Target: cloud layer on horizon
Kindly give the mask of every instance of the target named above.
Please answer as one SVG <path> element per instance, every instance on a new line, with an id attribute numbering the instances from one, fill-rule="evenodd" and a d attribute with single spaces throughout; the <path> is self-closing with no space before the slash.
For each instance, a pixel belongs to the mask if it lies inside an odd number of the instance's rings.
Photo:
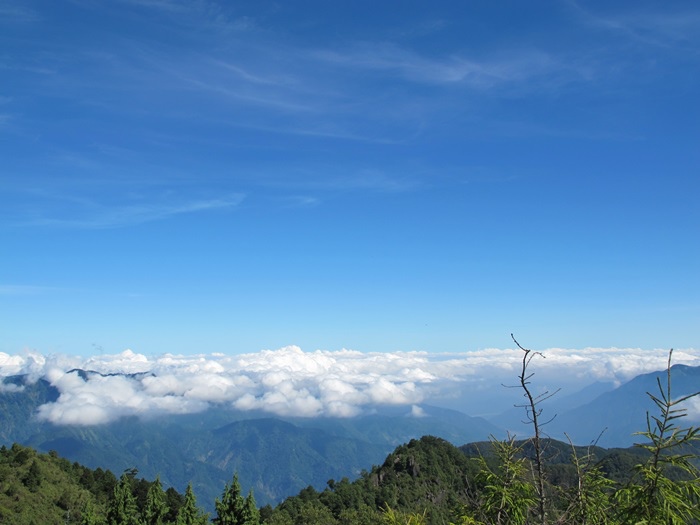
<path id="1" fill-rule="evenodd" d="M 488 396 L 503 384 L 514 384 L 522 362 L 522 351 L 518 349 L 487 349 L 457 354 L 414 352 L 363 353 L 350 350 L 305 352 L 295 345 L 279 349 L 236 355 L 213 354 L 148 356 L 128 350 L 118 354 L 93 356 L 88 358 L 30 353 L 23 355 L 0 354 L 0 377 L 27 373 L 29 382 L 44 378 L 59 390 L 60 396 L 55 402 L 42 405 L 37 414 L 40 419 L 56 424 L 89 425 L 109 423 L 126 416 L 147 417 L 162 414 L 183 414 L 203 411 L 213 404 L 225 405 L 241 411 L 259 410 L 282 416 L 309 417 L 349 417 L 365 413 L 380 405 L 406 405 L 414 414 L 418 403 L 438 404 L 448 398 Z M 545 358 L 534 361 L 532 367 L 538 388 L 569 386 L 572 392 L 596 381 L 621 383 L 639 374 L 665 369 L 668 357 L 668 350 L 617 349 L 588 348 L 580 350 L 550 349 L 543 351 Z M 700 366 L 700 350 L 676 350 L 672 362 Z M 10 384 L 0 386 L 0 392 L 18 388 Z M 91 371 L 81 375 L 75 369 Z"/>

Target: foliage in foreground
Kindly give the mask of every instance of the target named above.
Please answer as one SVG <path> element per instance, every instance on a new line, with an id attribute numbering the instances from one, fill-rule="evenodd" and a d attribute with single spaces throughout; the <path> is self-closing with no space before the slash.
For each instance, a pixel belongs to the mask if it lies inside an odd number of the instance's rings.
<path id="1" fill-rule="evenodd" d="M 382 465 L 362 474 L 355 482 L 330 480 L 326 489 L 320 493 L 310 487 L 272 509 L 263 509 L 263 517 L 269 525 L 377 523 L 402 524 L 511 525 L 601 525 L 656 524 L 675 525 L 700 523 L 700 472 L 698 468 L 698 428 L 678 425 L 687 412 L 680 405 L 695 394 L 676 399 L 672 398 L 671 351 L 665 381 L 658 380 L 658 394 L 648 394 L 655 404 L 659 414 L 648 416 L 646 430 L 639 433 L 640 442 L 635 448 L 606 450 L 596 446 L 576 447 L 543 437 L 537 418 L 542 413 L 538 403 L 547 397 L 527 396 L 526 413 L 539 438 L 519 441 L 512 439 L 462 447 L 464 454 L 455 455 L 456 448 L 437 438 L 425 437 L 397 448 Z M 528 369 L 534 354 L 525 351 L 520 387 L 528 390 L 532 376 Z"/>
<path id="2" fill-rule="evenodd" d="M 625 483 L 617 483 L 607 476 L 600 463 L 594 462 L 590 453 L 579 456 L 573 448 L 572 459 L 576 472 L 575 484 L 561 485 L 551 483 L 546 466 L 541 459 L 543 451 L 537 417 L 541 412 L 528 388 L 530 351 L 518 345 L 525 353 L 521 377 L 521 385 L 528 399 L 527 413 L 534 430 L 533 442 L 536 454 L 530 471 L 524 467 L 514 441 L 494 442 L 499 459 L 497 470 L 493 470 L 481 459 L 483 485 L 478 499 L 462 516 L 462 522 L 476 525 L 537 524 L 607 525 L 646 524 L 684 525 L 700 523 L 700 471 L 696 465 L 697 455 L 691 446 L 699 437 L 700 428 L 679 426 L 680 420 L 688 413 L 681 405 L 700 391 L 677 399 L 672 398 L 671 351 L 668 360 L 665 384 L 658 378 L 658 394 L 647 393 L 658 409 L 657 415 L 647 415 L 646 430 L 638 433 L 643 441 L 636 446 L 646 453 L 643 460 L 635 464 Z"/>

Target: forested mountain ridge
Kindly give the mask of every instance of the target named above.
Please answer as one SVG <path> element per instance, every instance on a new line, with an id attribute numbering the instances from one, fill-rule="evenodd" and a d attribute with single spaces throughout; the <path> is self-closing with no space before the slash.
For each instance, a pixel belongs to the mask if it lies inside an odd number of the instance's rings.
<path id="1" fill-rule="evenodd" d="M 485 482 L 479 477 L 483 470 L 482 457 L 490 468 L 496 468 L 499 460 L 494 450 L 495 441 L 472 443 L 457 447 L 439 438 L 425 436 L 398 447 L 382 463 L 365 472 L 354 482 L 345 478 L 339 481 L 329 480 L 328 487 L 320 492 L 308 487 L 297 495 L 287 499 L 275 508 L 262 509 L 269 525 L 296 523 L 306 523 L 315 516 L 313 523 L 340 524 L 358 523 L 367 525 L 380 522 L 388 508 L 404 516 L 421 516 L 425 523 L 434 524 L 459 523 L 464 510 L 477 502 Z M 592 461 L 611 482 L 622 485 L 631 477 L 634 467 L 650 456 L 648 452 L 636 447 L 624 449 L 607 449 L 600 447 L 573 447 L 569 444 L 553 440 L 546 440 L 545 447 L 548 483 L 562 493 L 573 489 L 579 481 L 574 457 L 582 458 L 590 455 Z M 513 442 L 519 452 L 518 456 L 531 461 L 533 457 L 532 445 L 529 440 Z"/>
<path id="2" fill-rule="evenodd" d="M 429 523 L 443 523 L 456 518 L 460 508 L 468 502 L 470 485 L 479 467 L 457 448 L 444 440 L 429 435 L 397 447 L 381 464 L 364 473 L 354 482 L 344 478 L 339 481 L 329 480 L 327 488 L 319 493 L 309 486 L 297 496 L 288 498 L 275 509 L 263 509 L 263 515 L 269 524 L 300 523 L 312 516 L 318 516 L 325 523 L 348 523 L 369 524 L 379 522 L 385 509 L 390 508 L 406 512 L 424 513 Z"/>
<path id="3" fill-rule="evenodd" d="M 260 510 L 259 520 L 248 524 L 293 525 L 370 525 L 383 522 L 388 523 L 439 524 L 460 523 L 466 510 L 477 504 L 486 489 L 484 471 L 499 469 L 498 442 L 491 441 L 467 444 L 459 448 L 440 438 L 425 436 L 397 447 L 380 465 L 375 465 L 352 481 L 347 477 L 327 480 L 327 487 L 321 492 L 309 486 L 274 507 L 267 505 Z M 149 492 L 160 486 L 160 481 L 137 479 L 135 470 L 126 470 L 118 480 L 110 471 L 93 470 L 59 457 L 54 451 L 46 455 L 18 444 L 0 448 L 0 522 L 17 525 L 42 524 L 122 524 L 108 517 L 118 505 L 116 500 L 128 492 L 133 515 L 145 519 Z M 575 458 L 591 457 L 596 467 L 614 486 L 623 487 L 633 474 L 635 467 L 649 458 L 649 452 L 637 447 L 626 449 L 605 449 L 601 447 L 578 447 L 548 439 L 545 444 L 548 483 L 559 500 L 554 505 L 565 506 L 566 496 L 580 481 Z M 187 488 L 193 513 L 200 520 L 183 523 L 207 523 L 205 509 L 209 509 L 210 518 L 216 515 L 216 503 L 231 485 L 228 481 L 219 487 L 216 501 L 207 501 L 198 491 Z M 162 493 L 163 501 L 161 523 L 177 523 L 177 516 L 188 498 L 170 488 Z M 513 442 L 520 457 L 533 460 L 532 441 Z M 245 493 L 238 485 L 235 489 L 241 502 Z"/>

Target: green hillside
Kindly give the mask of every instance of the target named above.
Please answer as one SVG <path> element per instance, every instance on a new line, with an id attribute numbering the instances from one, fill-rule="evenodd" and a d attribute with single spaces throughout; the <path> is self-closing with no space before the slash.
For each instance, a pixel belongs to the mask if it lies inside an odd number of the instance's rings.
<path id="1" fill-rule="evenodd" d="M 52 454 L 41 454 L 32 449 L 15 444 L 9 448 L 4 446 L 0 448 L 0 519 L 2 523 L 31 524 L 42 525 L 47 524 L 81 523 L 85 509 L 90 507 L 99 513 L 104 514 L 107 503 L 117 480 L 111 472 L 98 469 L 93 471 Z"/>
<path id="2" fill-rule="evenodd" d="M 137 471 L 126 471 L 119 480 L 111 471 L 98 468 L 94 470 L 60 457 L 54 452 L 40 453 L 29 447 L 14 444 L 10 447 L 0 446 L 0 523 L 16 525 L 64 525 L 71 524 L 94 525 L 109 523 L 107 519 L 111 508 L 115 506 L 115 497 L 121 484 L 127 486 L 135 506 L 135 512 L 143 514 L 148 504 L 148 492 L 160 487 L 159 483 L 136 477 Z M 184 502 L 183 496 L 170 487 L 162 493 L 165 505 L 162 524 L 175 523 L 178 512 Z M 141 525 L 149 525 L 143 521 Z"/>
<path id="3" fill-rule="evenodd" d="M 369 525 L 379 523 L 407 524 L 492 523 L 488 521 L 464 521 L 468 515 L 478 519 L 485 500 L 493 486 L 506 480 L 489 478 L 489 473 L 504 473 L 502 448 L 511 445 L 517 459 L 525 468 L 511 480 L 526 486 L 532 482 L 533 441 L 496 441 L 467 444 L 459 448 L 440 438 L 425 436 L 396 448 L 381 464 L 364 471 L 355 481 L 329 479 L 325 490 L 319 491 L 310 486 L 274 507 L 267 505 L 260 510 L 260 517 L 244 525 L 335 525 L 348 524 Z M 175 524 L 188 499 L 171 488 L 164 492 L 159 481 L 149 481 L 137 478 L 135 470 L 126 470 L 118 480 L 110 471 L 93 470 L 62 458 L 53 452 L 46 454 L 16 444 L 11 447 L 0 447 L 0 522 L 14 525 L 51 524 L 119 525 L 132 522 L 115 519 L 115 508 L 130 507 L 135 520 L 132 525 Z M 544 440 L 550 523 L 604 523 L 620 525 L 626 522 L 614 517 L 613 500 L 628 487 L 642 486 L 637 466 L 649 462 L 650 452 L 641 447 L 626 449 L 606 449 L 599 447 L 575 447 L 553 440 Z M 592 472 L 598 481 L 604 480 L 601 493 L 606 497 L 596 503 L 609 518 L 604 521 L 577 521 L 569 514 L 577 486 Z M 210 516 L 215 518 L 219 509 L 215 501 L 199 500 L 191 493 L 195 519 L 182 523 L 205 524 L 202 506 L 215 509 Z M 697 472 L 693 479 L 675 466 L 666 473 L 676 487 L 688 482 L 698 485 Z M 146 517 L 153 493 L 161 493 L 162 504 L 160 521 L 148 521 Z M 527 521 L 507 520 L 501 523 L 539 523 L 529 509 Z M 239 502 L 245 501 L 238 485 Z M 231 485 L 222 484 L 219 494 Z M 685 448 L 684 452 L 694 454 L 696 450 Z M 231 520 L 232 525 L 245 523 Z"/>

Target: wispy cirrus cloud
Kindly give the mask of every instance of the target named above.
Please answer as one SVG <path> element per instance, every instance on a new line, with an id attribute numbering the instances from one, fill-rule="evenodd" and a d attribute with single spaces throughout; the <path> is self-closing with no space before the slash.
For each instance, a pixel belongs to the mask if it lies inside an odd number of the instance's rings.
<path id="1" fill-rule="evenodd" d="M 188 6 L 191 2 L 184 2 L 177 0 L 119 0 L 121 3 L 134 6 L 141 7 L 163 11 L 174 12 L 180 12 L 189 10 Z"/>
<path id="2" fill-rule="evenodd" d="M 66 216 L 65 210 L 55 215 L 42 215 L 28 221 L 28 225 L 88 229 L 106 229 L 126 227 L 151 222 L 164 220 L 181 215 L 232 209 L 239 205 L 244 198 L 244 194 L 233 194 L 227 196 L 207 199 L 170 202 L 148 202 L 107 204 L 96 202 L 91 202 L 81 211 L 70 209 L 71 216 Z M 85 199 L 81 199 L 84 204 Z"/>
<path id="3" fill-rule="evenodd" d="M 595 11 L 582 5 L 574 0 L 570 0 L 568 4 L 584 23 L 618 34 L 645 45 L 667 48 L 680 47 L 680 48 L 695 47 L 700 43 L 700 11 L 695 6 L 689 9 L 666 5 L 660 10 L 653 10 L 636 7 L 632 10 L 615 10 Z"/>
<path id="4" fill-rule="evenodd" d="M 336 50 L 315 51 L 312 55 L 318 60 L 337 67 L 357 69 L 396 74 L 408 81 L 436 85 L 459 85 L 480 89 L 493 87 L 504 83 L 519 82 L 559 69 L 560 65 L 550 54 L 534 50 L 528 53 L 519 51 L 506 58 L 495 59 L 471 58 L 457 54 L 433 57 L 422 56 L 410 50 L 392 43 L 378 42 L 364 42 L 344 51 Z"/>
<path id="5" fill-rule="evenodd" d="M 185 47 L 175 45 L 180 39 L 156 40 L 147 34 L 110 37 L 97 45 L 72 49 L 68 44 L 51 50 L 30 51 L 26 63 L 39 61 L 42 66 L 57 71 L 47 79 L 30 79 L 25 86 L 37 97 L 50 96 L 56 100 L 74 101 L 81 109 L 98 110 L 130 125 L 129 132 L 139 135 L 171 123 L 197 120 L 204 128 L 224 124 L 234 128 L 293 135 L 386 143 L 399 142 L 415 137 L 448 114 L 479 111 L 478 99 L 490 100 L 522 91 L 533 92 L 558 90 L 565 84 L 590 82 L 593 65 L 577 62 L 553 49 L 500 45 L 479 53 L 454 46 L 431 54 L 419 50 L 406 39 L 360 39 L 351 32 L 322 46 L 291 38 L 280 25 L 265 25 L 265 16 L 256 21 L 213 1 L 192 3 L 164 0 L 122 0 L 117 17 L 136 17 L 142 9 L 155 9 L 171 22 L 167 28 L 189 44 Z M 83 9 L 94 10 L 98 8 L 84 1 Z M 440 26 L 433 31 L 448 31 L 450 26 Z M 100 126 L 99 122 L 87 122 L 88 126 Z"/>
<path id="6" fill-rule="evenodd" d="M 572 57 L 572 51 L 549 47 L 544 40 L 521 47 L 516 38 L 504 44 L 495 40 L 475 50 L 449 33 L 451 25 L 429 22 L 431 36 L 441 35 L 438 49 L 419 46 L 413 39 L 397 34 L 346 33 L 319 41 L 306 41 L 271 18 L 246 16 L 243 9 L 230 9 L 225 3 L 166 0 L 124 0 L 109 7 L 88 2 L 71 3 L 94 14 L 111 14 L 123 21 L 141 16 L 146 8 L 160 14 L 150 31 L 106 32 L 106 37 L 90 46 L 65 40 L 58 45 L 39 39 L 27 39 L 19 59 L 6 59 L 17 72 L 18 97 L 8 98 L 1 115 L 12 115 L 12 127 L 33 139 L 32 149 L 50 165 L 61 147 L 64 164 L 98 174 L 94 178 L 107 178 L 106 171 L 141 171 L 154 164 L 177 166 L 178 152 L 191 148 L 233 166 L 238 162 L 236 151 L 271 150 L 286 139 L 315 141 L 312 148 L 326 149 L 321 140 L 406 145 L 434 134 L 473 136 L 591 136 L 591 131 L 538 114 L 522 116 L 519 112 L 494 114 L 488 108 L 526 93 L 538 99 L 602 81 L 610 63 L 621 59 L 592 50 Z M 145 203 L 128 201 L 108 206 L 87 203 L 71 213 L 38 213 L 32 223 L 88 228 L 107 228 L 152 221 L 207 209 L 222 209 L 236 205 L 207 198 L 199 203 Z M 392 167 L 374 170 L 371 164 L 353 167 L 356 173 L 325 178 L 296 171 L 293 188 L 397 191 L 419 187 L 414 177 L 391 176 Z M 39 111 L 30 118 L 17 107 L 14 98 L 54 104 L 79 117 L 79 126 L 60 127 Z M 656 24 L 658 32 L 689 36 L 694 23 L 672 12 Z M 112 153 L 97 160 L 84 135 L 106 146 Z M 626 25 L 642 29 L 654 20 L 640 15 Z M 40 67 L 53 74 L 37 76 L 25 70 Z M 115 152 L 140 151 L 140 155 L 116 157 Z M 54 165 L 36 172 L 60 172 Z M 236 177 L 245 178 L 246 167 L 236 171 Z M 412 22 L 418 30 L 426 21 Z"/>
<path id="7" fill-rule="evenodd" d="M 39 17 L 39 15 L 27 5 L 23 2 L 14 2 L 9 0 L 0 5 L 0 24 L 4 21 L 10 21 L 13 23 L 31 22 L 36 21 Z"/>
<path id="8" fill-rule="evenodd" d="M 299 167 L 291 166 L 285 174 L 293 176 L 282 177 L 276 172 L 255 173 L 255 177 L 257 185 L 286 190 L 303 190 L 329 192 L 364 191 L 382 193 L 393 193 L 409 191 L 417 189 L 421 184 L 419 177 L 414 174 L 406 173 L 399 177 L 380 169 L 372 168 L 364 168 L 352 170 L 339 169 L 331 165 Z"/>

